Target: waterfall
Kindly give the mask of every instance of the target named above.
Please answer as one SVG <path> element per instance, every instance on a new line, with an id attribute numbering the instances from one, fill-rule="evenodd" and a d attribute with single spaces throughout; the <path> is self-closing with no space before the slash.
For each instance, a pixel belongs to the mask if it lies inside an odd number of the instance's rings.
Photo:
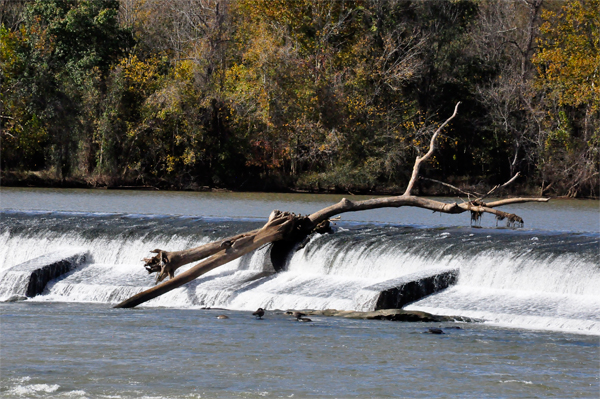
<path id="1" fill-rule="evenodd" d="M 269 309 L 307 309 L 372 310 L 376 298 L 375 293 L 364 288 L 412 274 L 432 270 L 459 269 L 459 277 L 456 285 L 406 307 L 438 314 L 473 317 L 490 322 L 530 328 L 551 329 L 600 334 L 600 259 L 598 234 L 537 232 L 523 230 L 451 228 L 430 228 L 361 224 L 339 224 L 334 234 L 316 234 L 302 247 L 298 247 L 290 254 L 285 268 L 276 274 L 270 259 L 269 245 L 204 275 L 188 284 L 149 302 L 143 306 L 186 307 L 216 307 L 240 310 Z M 117 303 L 154 285 L 154 278 L 144 270 L 141 259 L 153 249 L 178 250 L 192 247 L 261 226 L 264 221 L 202 218 L 53 212 L 49 213 L 4 212 L 0 225 L 0 274 L 13 266 L 50 252 L 82 248 L 91 254 L 88 262 L 49 284 L 43 294 L 31 300 L 40 301 Z M 187 265 L 177 271 L 182 272 L 193 265 Z"/>

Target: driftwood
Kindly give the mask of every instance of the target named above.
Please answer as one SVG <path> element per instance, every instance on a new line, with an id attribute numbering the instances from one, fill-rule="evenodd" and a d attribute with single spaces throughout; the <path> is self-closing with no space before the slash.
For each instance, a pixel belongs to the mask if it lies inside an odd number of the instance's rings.
<path id="1" fill-rule="evenodd" d="M 115 306 L 120 309 L 134 307 L 183 285 L 212 270 L 259 248 L 266 244 L 284 240 L 289 241 L 300 241 L 313 231 L 324 231 L 329 229 L 329 220 L 334 216 L 344 213 L 378 208 L 412 206 L 443 213 L 458 214 L 471 211 L 472 220 L 478 220 L 483 213 L 494 214 L 498 220 L 506 219 L 510 225 L 523 225 L 523 219 L 514 214 L 501 211 L 494 208 L 504 205 L 531 202 L 547 202 L 549 198 L 512 198 L 485 203 L 483 200 L 498 189 L 512 183 L 519 175 L 517 174 L 506 183 L 495 187 L 484 195 L 469 194 L 469 201 L 461 203 L 446 203 L 412 195 L 411 193 L 418 178 L 421 164 L 429 158 L 436 149 L 436 140 L 441 131 L 457 114 L 459 103 L 457 103 L 453 115 L 449 118 L 436 130 L 431 139 L 429 150 L 425 155 L 416 158 L 411 178 L 403 195 L 399 196 L 358 201 L 352 201 L 345 198 L 333 205 L 306 216 L 276 210 L 272 212 L 267 222 L 262 228 L 233 236 L 192 249 L 171 252 L 158 249 L 152 250 L 155 256 L 145 259 L 145 267 L 149 273 L 157 273 L 157 281 L 162 283 L 130 298 Z M 188 270 L 175 276 L 175 272 L 179 267 L 196 261 L 203 261 Z M 162 282 L 166 277 L 170 277 L 168 281 Z M 476 198 L 471 200 L 471 195 Z"/>

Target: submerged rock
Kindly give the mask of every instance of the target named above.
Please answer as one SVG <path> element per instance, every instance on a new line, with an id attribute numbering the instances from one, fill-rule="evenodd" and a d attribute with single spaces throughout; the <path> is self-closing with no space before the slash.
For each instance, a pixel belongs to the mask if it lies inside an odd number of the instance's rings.
<path id="1" fill-rule="evenodd" d="M 441 328 L 431 327 L 426 331 L 423 333 L 436 334 L 445 334 L 445 333 Z"/>
<path id="2" fill-rule="evenodd" d="M 82 264 L 86 262 L 89 257 L 88 251 L 78 248 L 73 249 L 63 250 L 47 254 L 9 268 L 5 271 L 0 279 L 0 292 L 2 296 L 7 295 L 9 299 L 15 296 L 20 296 L 33 297 L 42 293 L 49 281 L 59 277 L 75 269 Z"/>
<path id="3" fill-rule="evenodd" d="M 15 302 L 24 301 L 28 299 L 26 296 L 18 295 L 14 295 L 10 297 L 7 299 L 3 301 L 5 302 Z"/>

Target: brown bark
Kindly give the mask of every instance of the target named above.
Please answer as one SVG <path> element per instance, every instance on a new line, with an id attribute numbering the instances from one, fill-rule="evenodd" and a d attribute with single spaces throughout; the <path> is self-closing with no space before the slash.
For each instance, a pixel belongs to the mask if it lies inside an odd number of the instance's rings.
<path id="1" fill-rule="evenodd" d="M 115 306 L 117 308 L 128 308 L 133 307 L 157 297 L 193 280 L 217 267 L 229 262 L 259 248 L 268 243 L 280 240 L 292 233 L 302 219 L 293 214 L 274 210 L 267 223 L 261 229 L 241 235 L 229 245 L 224 246 L 211 257 L 188 270 L 165 282 L 136 295 Z M 211 251 L 202 252 L 201 247 L 188 251 L 189 260 L 197 257 L 199 252 L 205 254 Z M 185 254 L 177 254 L 180 263 L 185 258 Z"/>
<path id="2" fill-rule="evenodd" d="M 378 208 L 412 206 L 443 213 L 458 214 L 469 211 L 473 220 L 478 220 L 483 213 L 494 214 L 499 220 L 506 219 L 511 223 L 523 224 L 523 219 L 517 215 L 494 209 L 498 206 L 528 202 L 547 202 L 549 198 L 512 198 L 485 203 L 483 199 L 498 189 L 514 181 L 517 175 L 501 186 L 496 186 L 484 196 L 462 203 L 447 203 L 411 195 L 410 192 L 418 178 L 420 164 L 431 156 L 435 147 L 435 139 L 443 128 L 457 113 L 459 102 L 452 116 L 444 122 L 433 135 L 429 151 L 422 157 L 417 157 L 410 182 L 405 193 L 401 196 L 354 201 L 344 198 L 339 202 L 307 216 L 302 216 L 276 210 L 272 212 L 266 224 L 260 229 L 236 235 L 195 248 L 182 251 L 169 252 L 158 249 L 151 252 L 158 254 L 151 258 L 147 258 L 145 267 L 150 273 L 158 271 L 157 283 L 169 276 L 169 280 L 134 296 L 115 306 L 119 308 L 133 307 L 159 296 L 193 280 L 205 273 L 257 249 L 266 244 L 282 240 L 301 240 L 312 231 L 328 227 L 329 219 L 339 214 Z M 175 270 L 181 266 L 204 259 L 187 271 L 175 276 Z"/>
<path id="3" fill-rule="evenodd" d="M 193 262 L 198 261 L 213 255 L 230 246 L 235 242 L 258 232 L 258 230 L 252 231 L 232 236 L 219 241 L 212 242 L 195 248 L 179 251 L 170 252 L 157 249 L 150 252 L 158 254 L 153 257 L 143 259 L 146 263 L 144 266 L 149 273 L 157 272 L 156 283 L 161 282 L 168 276 L 173 279 L 176 269 L 182 266 Z"/>

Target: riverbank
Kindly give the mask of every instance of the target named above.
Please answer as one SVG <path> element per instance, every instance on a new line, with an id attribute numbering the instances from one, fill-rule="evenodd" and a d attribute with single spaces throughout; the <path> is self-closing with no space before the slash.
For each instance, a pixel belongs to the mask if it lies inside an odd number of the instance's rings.
<path id="1" fill-rule="evenodd" d="M 0 186 L 7 187 L 71 188 L 83 188 L 129 190 L 171 191 L 214 192 L 263 192 L 286 193 L 335 194 L 366 195 L 401 195 L 406 188 L 393 185 L 387 186 L 361 187 L 357 186 L 335 185 L 314 187 L 290 182 L 285 182 L 281 179 L 271 179 L 263 180 L 237 187 L 199 185 L 194 183 L 180 183 L 167 181 L 162 179 L 138 181 L 104 176 L 87 176 L 60 178 L 48 171 L 28 171 L 24 172 L 8 171 L 1 171 L 0 176 Z M 568 198 L 550 190 L 543 189 L 524 183 L 517 182 L 504 189 L 505 195 L 512 196 L 538 196 L 542 195 L 554 198 Z M 416 195 L 431 196 L 456 196 L 456 191 L 440 184 L 420 180 L 416 188 Z M 475 184 L 471 183 L 467 177 L 460 177 L 448 182 L 464 191 L 482 193 L 488 192 L 493 186 L 487 183 L 483 177 Z M 578 198 L 598 199 L 598 196 Z"/>

